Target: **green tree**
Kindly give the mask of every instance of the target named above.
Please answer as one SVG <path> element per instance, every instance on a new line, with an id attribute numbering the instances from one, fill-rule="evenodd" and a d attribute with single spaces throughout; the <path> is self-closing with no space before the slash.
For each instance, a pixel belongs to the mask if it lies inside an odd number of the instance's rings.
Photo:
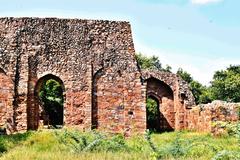
<path id="1" fill-rule="evenodd" d="M 171 68 L 172 69 L 168 64 L 166 67 L 167 68 L 163 68 L 161 63 L 158 57 L 156 56 L 151 56 L 149 57 L 144 55 L 140 53 L 138 54 L 136 54 L 136 58 L 139 66 L 140 66 L 141 69 L 150 69 L 154 70 L 163 71 L 171 72 Z"/>
<path id="2" fill-rule="evenodd" d="M 189 85 L 195 99 L 196 104 L 204 103 L 208 103 L 212 101 L 212 98 L 211 93 L 209 88 L 203 85 L 197 81 L 193 80 Z"/>
<path id="3" fill-rule="evenodd" d="M 199 82 L 193 79 L 191 75 L 187 72 L 185 71 L 181 68 L 179 68 L 176 74 L 180 76 L 182 79 L 188 83 L 191 90 L 195 99 L 196 104 L 204 103 L 208 103 L 212 101 L 211 93 L 210 92 L 209 88 L 203 85 Z"/>
<path id="4" fill-rule="evenodd" d="M 166 68 L 162 70 L 165 70 L 167 72 L 171 72 L 172 68 L 170 65 L 166 65 Z"/>
<path id="5" fill-rule="evenodd" d="M 187 72 L 182 69 L 183 68 L 178 68 L 178 69 L 176 74 L 180 76 L 182 79 L 188 83 L 191 83 L 193 80 L 192 76 Z"/>
<path id="6" fill-rule="evenodd" d="M 63 123 L 63 100 L 64 102 L 63 94 L 63 90 L 61 84 L 57 81 L 53 79 L 49 79 L 49 80 L 43 82 L 39 95 L 40 99 L 43 104 L 44 110 L 49 117 L 50 124 L 54 126 L 54 125 L 58 125 Z"/>
<path id="7" fill-rule="evenodd" d="M 216 71 L 213 77 L 213 81 L 211 83 L 211 90 L 213 97 L 213 99 L 217 99 L 232 102 L 240 102 L 240 65 L 232 65 L 225 70 Z"/>
<path id="8" fill-rule="evenodd" d="M 40 97 L 43 102 L 46 102 L 46 100 L 58 102 L 56 103 L 60 103 L 58 104 L 61 105 L 63 104 L 63 97 L 62 93 L 63 93 L 62 87 L 59 82 L 53 79 L 52 79 L 45 81 L 43 84 L 39 94 Z"/>

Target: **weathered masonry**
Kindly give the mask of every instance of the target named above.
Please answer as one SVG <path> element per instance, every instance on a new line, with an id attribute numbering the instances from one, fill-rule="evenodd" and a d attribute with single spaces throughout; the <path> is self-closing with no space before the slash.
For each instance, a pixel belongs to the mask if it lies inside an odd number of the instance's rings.
<path id="1" fill-rule="evenodd" d="M 51 18 L 0 18 L 0 127 L 5 129 L 9 133 L 29 130 L 30 129 L 38 129 L 42 117 L 43 111 L 38 95 L 39 89 L 44 81 L 51 79 L 58 81 L 61 85 L 64 92 L 63 126 L 75 127 L 84 130 L 95 129 L 127 134 L 144 132 L 147 127 L 146 102 L 147 97 L 154 97 L 158 102 L 161 114 L 161 129 L 166 130 L 182 129 L 187 127 L 187 117 L 186 112 L 194 103 L 194 98 L 188 88 L 187 84 L 174 74 L 170 73 L 151 71 L 141 71 L 138 66 L 135 57 L 135 53 L 130 26 L 128 22 L 105 21 L 95 20 L 63 19 Z"/>

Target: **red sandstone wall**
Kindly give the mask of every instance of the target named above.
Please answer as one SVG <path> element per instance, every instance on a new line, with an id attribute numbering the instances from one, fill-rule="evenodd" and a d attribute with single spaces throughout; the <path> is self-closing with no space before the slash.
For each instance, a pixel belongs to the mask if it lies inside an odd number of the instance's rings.
<path id="1" fill-rule="evenodd" d="M 213 123 L 218 121 L 229 122 L 237 122 L 238 120 L 238 109 L 240 105 L 240 104 L 234 103 L 228 103 L 221 101 L 215 101 L 213 102 L 208 104 L 196 106 L 186 112 L 187 116 L 187 122 L 186 129 L 207 132 L 213 132 L 214 128 Z"/>
<path id="2" fill-rule="evenodd" d="M 167 72 L 160 71 L 144 70 L 142 72 L 141 70 L 142 76 L 142 78 L 147 81 L 151 78 L 154 78 L 166 84 L 172 90 L 173 94 L 173 100 L 172 100 L 168 98 L 169 103 L 171 104 L 165 103 L 165 109 L 166 113 L 165 113 L 170 120 L 168 121 L 173 121 L 173 117 L 174 117 L 174 127 L 172 127 L 176 130 L 180 130 L 185 128 L 187 123 L 187 115 L 186 113 L 189 108 L 195 104 L 194 98 L 189 88 L 188 84 L 175 74 Z M 161 98 L 162 91 L 159 92 L 156 92 L 156 95 L 160 95 Z M 153 86 L 161 88 L 159 84 L 153 84 Z M 151 82 L 148 83 L 151 84 Z M 171 109 L 174 108 L 174 110 Z M 171 106 L 173 105 L 174 107 Z"/>
<path id="3" fill-rule="evenodd" d="M 141 94 L 141 88 L 140 90 L 141 84 L 140 79 L 136 78 L 141 74 L 132 74 L 129 78 L 129 74 L 126 74 L 126 72 L 117 72 L 113 74 L 110 70 L 103 70 L 101 74 L 97 77 L 94 85 L 95 89 L 94 90 L 94 102 L 95 116 L 94 114 L 96 128 L 102 130 L 109 131 L 115 133 L 124 133 L 127 135 L 131 134 L 132 131 L 137 132 L 142 132 L 146 129 L 145 122 L 145 105 L 142 101 L 143 98 Z"/>
<path id="4" fill-rule="evenodd" d="M 174 102 L 174 97 L 173 92 L 169 86 L 163 82 L 153 78 L 151 78 L 147 80 L 147 94 L 148 96 L 152 96 L 158 99 L 159 103 L 160 117 L 160 126 L 161 130 L 165 131 L 166 130 L 173 130 L 175 127 L 175 121 Z"/>
<path id="5" fill-rule="evenodd" d="M 134 49 L 131 31 L 129 23 L 125 22 L 100 21 L 86 20 L 49 18 L 45 19 L 37 18 L 0 18 L 0 61 L 1 67 L 7 71 L 14 82 L 15 100 L 14 109 L 16 130 L 19 131 L 29 129 L 37 129 L 39 121 L 39 108 L 38 97 L 36 97 L 36 87 L 38 80 L 47 75 L 51 74 L 61 79 L 65 87 L 64 122 L 66 126 L 72 126 L 84 129 L 90 129 L 92 126 L 92 115 L 93 77 L 100 68 L 107 69 L 106 77 L 99 77 L 104 84 L 97 84 L 98 87 L 104 86 L 104 91 L 112 96 L 111 98 L 102 97 L 99 101 L 100 104 L 107 100 L 107 106 L 99 105 L 114 111 L 113 107 L 119 106 L 124 103 L 124 111 L 114 113 L 109 112 L 106 118 L 124 115 L 123 121 L 120 117 L 118 124 L 122 123 L 119 128 L 128 134 L 136 127 L 136 131 L 141 132 L 146 128 L 145 123 L 146 120 L 145 109 L 144 87 L 140 85 L 140 75 L 134 55 Z M 120 101 L 112 102 L 113 97 L 123 91 L 124 97 Z M 120 77 L 116 76 L 120 72 L 124 78 L 114 81 L 112 80 Z M 110 126 L 110 121 L 104 120 L 105 126 Z M 129 110 L 133 110 L 133 115 L 128 115 Z M 117 89 L 118 84 L 124 86 Z"/>
<path id="6" fill-rule="evenodd" d="M 0 69 L 0 128 L 2 129 L 6 129 L 6 130 L 8 133 L 12 132 L 14 128 L 13 127 L 13 108 L 12 104 L 13 100 L 13 83 L 9 77 Z"/>

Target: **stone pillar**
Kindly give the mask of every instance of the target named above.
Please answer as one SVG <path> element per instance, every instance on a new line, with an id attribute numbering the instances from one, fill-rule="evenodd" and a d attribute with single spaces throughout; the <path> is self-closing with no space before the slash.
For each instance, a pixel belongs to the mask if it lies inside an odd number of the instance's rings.
<path id="1" fill-rule="evenodd" d="M 38 128 L 38 117 L 39 119 L 38 110 L 38 97 L 35 97 L 35 88 L 38 81 L 37 72 L 37 66 L 34 65 L 37 65 L 37 60 L 36 51 L 32 50 L 31 49 L 28 59 L 28 65 L 29 69 L 28 76 L 28 90 L 27 99 L 28 97 L 27 104 L 27 124 L 28 124 L 27 128 L 30 129 L 34 130 Z"/>
<path id="2" fill-rule="evenodd" d="M 22 54 L 19 58 L 20 61 L 17 61 L 18 65 L 17 63 L 15 70 L 16 74 L 15 79 L 15 90 L 14 109 L 14 115 L 15 125 L 16 131 L 26 131 L 27 129 L 27 102 L 28 84 L 28 58 L 27 54 Z"/>
<path id="3" fill-rule="evenodd" d="M 136 107 L 136 112 L 138 112 L 139 116 L 138 118 L 137 116 L 136 123 L 136 127 L 138 130 L 137 134 L 138 133 L 144 133 L 146 131 L 147 127 L 147 120 L 146 107 L 147 91 L 147 84 L 146 82 L 142 84 L 140 83 L 142 82 L 139 82 L 135 85 L 140 86 L 141 84 L 141 100 L 139 101 L 139 105 L 137 109 Z"/>
<path id="4" fill-rule="evenodd" d="M 91 65 L 87 65 L 87 69 L 88 69 L 86 73 L 86 76 L 87 86 L 89 86 L 87 92 L 86 90 L 86 94 L 85 111 L 86 117 L 84 125 L 84 129 L 89 130 L 91 130 L 92 126 L 92 86 L 93 88 L 92 83 L 93 78 L 92 73 L 93 75 L 92 70 L 92 65 L 90 64 Z"/>
<path id="5" fill-rule="evenodd" d="M 174 93 L 174 104 L 175 120 L 175 130 L 179 130 L 184 129 L 184 125 L 185 113 L 184 105 L 179 94 L 179 84 L 177 79 L 176 81 L 176 89 Z"/>

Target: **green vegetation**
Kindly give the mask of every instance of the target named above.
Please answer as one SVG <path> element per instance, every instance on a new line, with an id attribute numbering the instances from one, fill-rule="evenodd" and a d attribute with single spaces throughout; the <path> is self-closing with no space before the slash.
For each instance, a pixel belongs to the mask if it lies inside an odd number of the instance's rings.
<path id="1" fill-rule="evenodd" d="M 209 91 L 208 87 L 207 87 L 203 85 L 199 82 L 193 79 L 193 77 L 188 73 L 181 68 L 179 68 L 176 74 L 180 76 L 182 79 L 188 83 L 191 90 L 195 99 L 196 103 L 197 104 L 204 103 L 208 103 L 212 101 L 213 100 L 210 95 L 212 94 Z"/>
<path id="2" fill-rule="evenodd" d="M 214 100 L 223 100 L 229 102 L 240 102 L 240 65 L 231 65 L 225 70 L 216 71 L 209 87 L 203 85 L 199 82 L 193 79 L 193 78 L 189 73 L 185 71 L 181 68 L 179 68 L 176 74 L 178 75 L 189 84 L 190 88 L 192 91 L 194 97 L 197 104 L 204 103 L 208 103 Z M 168 66 L 165 68 L 163 68 L 161 63 L 157 56 L 153 56 L 149 57 L 145 56 L 140 53 L 136 55 L 137 60 L 140 67 L 140 68 L 145 69 L 152 69 L 171 72 L 171 68 L 172 67 Z"/>
<path id="3" fill-rule="evenodd" d="M 226 69 L 227 70 L 216 71 L 213 77 L 213 81 L 211 83 L 210 90 L 212 93 L 212 99 L 219 99 L 231 102 L 240 102 L 240 65 L 236 66 L 231 66 Z"/>
<path id="4" fill-rule="evenodd" d="M 180 68 L 177 72 L 178 75 L 184 80 L 189 83 L 191 89 L 195 98 L 197 104 L 202 103 L 208 103 L 214 100 L 221 100 L 229 102 L 240 102 L 240 89 L 239 91 L 240 85 L 240 65 L 235 65 L 237 66 L 231 66 L 229 67 L 225 70 L 216 71 L 211 82 L 211 86 L 207 87 L 198 82 L 194 80 L 193 79 L 190 74 Z"/>
<path id="5" fill-rule="evenodd" d="M 63 103 L 63 91 L 62 87 L 59 82 L 53 79 L 48 79 L 50 80 L 45 81 L 45 83 L 43 83 L 43 85 L 39 94 L 39 95 L 41 99 L 44 103 L 48 104 L 48 102 L 52 101 L 59 104 L 60 105 L 64 104 Z"/>
<path id="6" fill-rule="evenodd" d="M 29 137 L 31 134 L 31 132 L 26 132 L 28 133 L 19 133 L 11 135 L 7 136 L 9 135 L 0 135 L 0 154 L 1 154 L 8 151 L 9 150 L 13 149 L 13 148 L 29 138 Z"/>
<path id="7" fill-rule="evenodd" d="M 149 69 L 153 70 L 164 71 L 171 72 L 171 68 L 172 69 L 168 64 L 165 69 L 163 66 L 162 68 L 162 63 L 161 65 L 159 58 L 156 56 L 152 56 L 148 57 L 140 53 L 138 54 L 136 54 L 136 58 L 139 66 L 141 67 L 139 68 L 145 69 Z"/>
<path id="8" fill-rule="evenodd" d="M 150 160 L 157 159 L 190 159 L 188 160 L 197 159 L 231 159 L 237 159 L 239 155 L 240 151 L 238 140 L 235 136 L 226 135 L 222 137 L 213 137 L 209 134 L 183 131 L 184 132 L 173 132 L 158 134 L 146 134 L 146 138 L 137 135 L 126 139 L 121 135 L 112 135 L 101 133 L 95 131 L 87 132 L 80 132 L 68 129 L 69 130 L 46 130 L 6 136 L 1 136 L 0 141 L 1 147 L 5 146 L 4 150 L 1 150 L 2 154 L 0 160 L 43 160 L 47 159 L 54 160 L 75 160 L 79 159 L 90 160 L 95 159 L 99 160 L 126 159 L 131 159 L 135 160 L 142 159 Z"/>
<path id="9" fill-rule="evenodd" d="M 146 104 L 147 120 L 148 129 L 152 132 L 152 131 L 155 132 L 159 132 L 159 128 L 155 127 L 158 126 L 159 126 L 159 119 L 160 113 L 158 103 L 156 100 L 150 97 L 148 97 L 147 100 Z"/>
<path id="10" fill-rule="evenodd" d="M 57 81 L 53 79 L 46 80 L 43 84 L 39 93 L 39 96 L 43 105 L 45 113 L 48 117 L 49 121 L 48 124 L 55 126 L 55 125 L 59 125 L 63 124 L 63 90 L 61 84 Z"/>

